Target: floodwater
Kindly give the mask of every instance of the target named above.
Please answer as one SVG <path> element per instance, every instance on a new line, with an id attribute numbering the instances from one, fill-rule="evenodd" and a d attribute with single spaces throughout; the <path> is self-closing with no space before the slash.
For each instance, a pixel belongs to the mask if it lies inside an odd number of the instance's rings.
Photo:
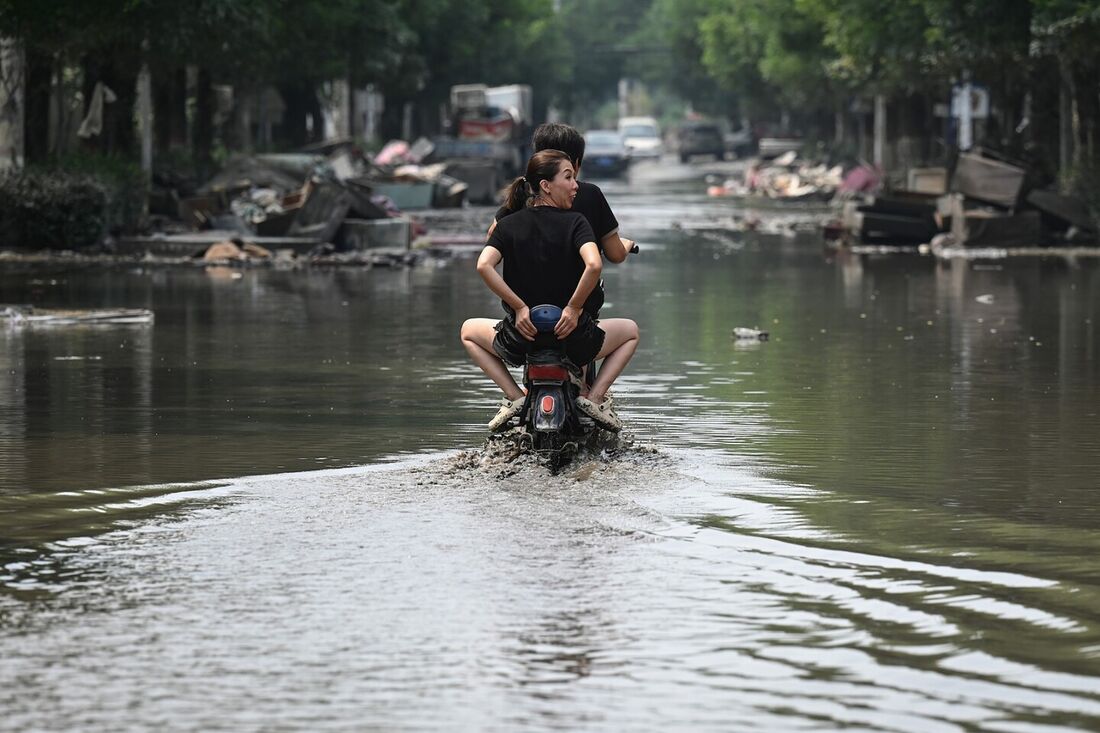
<path id="1" fill-rule="evenodd" d="M 214 270 L 150 267 L 5 266 L 0 272 L 0 300 L 45 306 L 153 308 L 152 327 L 0 329 L 0 730 L 255 730 L 728 731 L 733 730 L 1020 731 L 1100 729 L 1100 276 L 1093 262 L 936 262 L 915 256 L 838 256 L 824 250 L 805 208 L 748 212 L 761 223 L 752 233 L 679 229 L 747 213 L 733 203 L 706 199 L 701 178 L 672 165 L 605 186 L 626 235 L 638 238 L 643 254 L 606 272 L 609 314 L 636 318 L 643 345 L 615 391 L 630 433 L 618 449 L 586 457 L 556 475 L 524 458 L 511 463 L 479 451 L 498 396 L 467 362 L 456 336 L 461 320 L 499 308 L 473 272 L 473 253 L 430 259 L 411 269 Z M 768 342 L 733 341 L 735 326 L 766 328 Z"/>

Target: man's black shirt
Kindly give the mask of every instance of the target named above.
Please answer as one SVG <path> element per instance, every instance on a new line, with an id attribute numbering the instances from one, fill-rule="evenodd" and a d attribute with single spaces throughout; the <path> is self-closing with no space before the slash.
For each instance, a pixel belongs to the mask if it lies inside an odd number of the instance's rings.
<path id="1" fill-rule="evenodd" d="M 503 277 L 507 285 L 530 307 L 543 304 L 551 304 L 564 308 L 575 291 L 586 266 L 578 251 L 586 243 L 596 241 L 591 227 L 585 217 L 576 212 L 548 206 L 526 208 L 500 219 L 486 244 L 501 251 L 504 265 Z M 511 314 L 511 309 L 505 302 L 504 307 Z"/>

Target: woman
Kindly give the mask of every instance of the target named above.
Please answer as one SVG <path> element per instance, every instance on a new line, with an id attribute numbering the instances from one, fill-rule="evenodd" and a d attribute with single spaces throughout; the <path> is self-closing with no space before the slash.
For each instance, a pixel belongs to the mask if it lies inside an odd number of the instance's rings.
<path id="1" fill-rule="evenodd" d="M 479 318 L 466 320 L 460 332 L 463 344 L 475 362 L 506 394 L 496 415 L 488 426 L 497 431 L 522 409 L 524 395 L 505 365 L 521 367 L 537 332 L 530 318 L 530 306 L 552 304 L 562 308 L 562 315 L 553 332 L 559 340 L 564 340 L 567 356 L 581 366 L 596 358 L 606 359 L 590 391 L 577 399 L 577 407 L 604 426 L 616 431 L 621 426 L 607 392 L 637 350 L 638 336 L 637 323 L 628 319 L 606 319 L 597 323 L 590 313 L 584 312 L 584 304 L 600 279 L 603 264 L 590 226 L 584 216 L 570 210 L 578 188 L 570 158 L 559 150 L 542 150 L 531 157 L 524 176 L 516 179 L 507 190 L 505 206 L 517 212 L 500 220 L 479 257 L 476 268 L 488 287 L 501 298 L 507 316 L 501 321 Z M 495 267 L 503 261 L 503 277 Z"/>

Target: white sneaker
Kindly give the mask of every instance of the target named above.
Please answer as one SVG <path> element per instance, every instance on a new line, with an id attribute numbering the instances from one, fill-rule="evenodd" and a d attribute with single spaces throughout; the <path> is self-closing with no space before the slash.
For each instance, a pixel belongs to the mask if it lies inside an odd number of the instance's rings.
<path id="1" fill-rule="evenodd" d="M 514 400 L 502 399 L 500 407 L 495 417 L 487 424 L 490 431 L 495 432 L 499 430 L 521 411 L 526 397 L 524 396 Z"/>
<path id="2" fill-rule="evenodd" d="M 600 426 L 613 432 L 618 432 L 623 425 L 614 410 L 613 404 L 610 399 L 606 399 L 601 403 L 597 404 L 585 397 L 578 397 L 575 402 L 579 410 L 590 417 Z"/>

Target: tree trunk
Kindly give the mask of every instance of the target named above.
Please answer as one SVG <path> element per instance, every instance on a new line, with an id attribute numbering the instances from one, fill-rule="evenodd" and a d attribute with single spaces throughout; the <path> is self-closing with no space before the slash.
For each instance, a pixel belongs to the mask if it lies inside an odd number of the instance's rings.
<path id="1" fill-rule="evenodd" d="M 154 135 L 154 140 L 157 152 L 162 154 L 171 149 L 171 131 L 172 84 L 170 78 L 165 78 L 168 74 L 156 73 L 153 78 Z"/>
<path id="2" fill-rule="evenodd" d="M 887 116 L 886 99 L 884 95 L 879 94 L 874 97 L 873 160 L 874 165 L 884 170 L 886 164 L 885 156 L 887 129 Z"/>
<path id="3" fill-rule="evenodd" d="M 25 70 L 26 76 L 24 116 L 24 162 L 30 164 L 45 161 L 49 155 L 49 117 L 53 64 L 52 56 L 28 45 L 26 52 L 26 61 Z"/>
<path id="4" fill-rule="evenodd" d="M 835 146 L 843 146 L 846 132 L 845 127 L 845 120 L 844 101 L 842 97 L 838 97 L 835 102 L 834 107 L 834 123 L 833 127 L 834 137 L 833 141 Z"/>
<path id="5" fill-rule="evenodd" d="M 198 72 L 195 96 L 194 145 L 194 154 L 197 161 L 202 164 L 209 163 L 212 157 L 214 131 L 213 127 L 214 101 L 212 86 L 212 78 L 209 70 L 201 67 Z"/>
<path id="6" fill-rule="evenodd" d="M 306 117 L 311 113 L 310 94 L 316 99 L 311 86 L 307 84 L 296 83 L 294 84 L 282 84 L 278 88 L 285 105 L 282 123 L 279 128 L 279 136 L 284 143 L 295 148 L 305 145 L 308 140 Z"/>
<path id="7" fill-rule="evenodd" d="M 110 80 L 105 82 L 116 94 L 116 101 L 105 106 L 104 115 L 106 143 L 106 152 L 128 155 L 134 151 L 137 137 L 134 121 L 134 114 L 137 97 L 137 69 L 123 68 L 115 62 L 110 68 Z"/>
<path id="8" fill-rule="evenodd" d="M 187 126 L 186 109 L 187 99 L 186 68 L 178 67 L 154 75 L 154 87 L 155 133 L 157 150 L 162 153 L 169 150 L 185 148 L 187 144 Z"/>
<path id="9" fill-rule="evenodd" d="M 320 101 L 315 89 L 310 85 L 307 90 L 305 99 L 308 116 L 312 122 L 312 129 L 308 135 L 309 142 L 319 142 L 325 138 L 325 123 L 324 116 Z"/>
<path id="10" fill-rule="evenodd" d="M 401 97 L 387 96 L 385 102 L 381 117 L 380 134 L 381 138 L 385 140 L 399 138 L 402 132 L 403 112 L 406 99 Z"/>

